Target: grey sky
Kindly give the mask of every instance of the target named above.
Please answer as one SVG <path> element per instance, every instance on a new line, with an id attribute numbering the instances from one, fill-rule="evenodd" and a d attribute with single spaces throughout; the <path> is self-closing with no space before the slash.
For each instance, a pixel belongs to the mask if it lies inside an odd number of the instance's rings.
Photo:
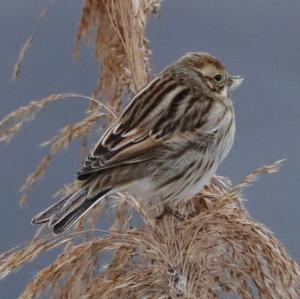
<path id="1" fill-rule="evenodd" d="M 237 119 L 237 134 L 234 148 L 218 172 L 230 177 L 237 182 L 254 169 L 277 159 L 288 158 L 279 174 L 265 176 L 245 192 L 246 204 L 250 212 L 254 217 L 268 226 L 285 245 L 293 258 L 300 262 L 300 223 L 299 184 L 300 162 L 300 99 L 299 95 L 300 65 L 300 1 L 296 0 L 184 0 L 171 0 L 162 2 L 161 17 L 152 17 L 148 27 L 148 36 L 152 43 L 154 72 L 159 71 L 187 51 L 209 51 L 222 60 L 232 74 L 240 74 L 246 77 L 245 83 L 233 94 Z M 98 65 L 94 58 L 92 49 L 83 44 L 81 56 L 78 62 L 73 62 L 71 57 L 75 34 L 82 4 L 81 0 L 59 1 L 50 11 L 48 17 L 38 24 L 35 20 L 39 13 L 50 1 L 42 0 L 38 1 L 28 0 L 19 1 L 1 0 L 0 5 L 0 85 L 1 103 L 0 118 L 20 106 L 32 100 L 54 93 L 70 91 L 90 95 L 96 84 Z M 45 177 L 32 193 L 28 204 L 22 209 L 18 208 L 18 189 L 46 152 L 38 148 L 39 143 L 54 135 L 60 127 L 70 122 L 78 120 L 84 115 L 85 103 L 64 102 L 53 105 L 40 114 L 34 123 L 27 126 L 8 147 L 0 143 L 0 175 L 1 199 L 0 220 L 0 251 L 6 250 L 31 238 L 36 229 L 30 225 L 31 217 L 51 202 L 53 193 L 64 184 L 71 181 L 79 163 L 78 144 L 74 145 L 56 158 Z M 15 299 L 34 274 L 53 259 L 57 251 L 43 256 L 36 261 L 0 283 L 0 299 Z M 23 66 L 21 77 L 16 83 L 10 81 L 13 66 L 23 43 L 34 30 L 37 36 Z"/>

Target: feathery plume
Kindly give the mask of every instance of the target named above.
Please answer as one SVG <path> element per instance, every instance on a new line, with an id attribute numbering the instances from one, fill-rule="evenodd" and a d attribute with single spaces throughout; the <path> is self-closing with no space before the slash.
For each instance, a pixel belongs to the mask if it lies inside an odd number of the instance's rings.
<path id="1" fill-rule="evenodd" d="M 243 299 L 260 298 L 288 298 L 295 299 L 300 297 L 300 274 L 299 267 L 288 254 L 285 248 L 266 227 L 252 218 L 244 207 L 241 195 L 243 189 L 253 183 L 260 174 L 277 172 L 282 160 L 256 170 L 234 187 L 227 178 L 214 176 L 210 185 L 191 199 L 178 205 L 178 210 L 156 219 L 148 212 L 142 200 L 126 194 L 118 194 L 114 197 L 116 214 L 114 222 L 109 230 L 101 231 L 95 229 L 98 217 L 107 210 L 107 202 L 103 201 L 100 206 L 93 209 L 93 216 L 79 222 L 75 231 L 60 236 L 50 236 L 45 233 L 45 227 L 41 228 L 30 242 L 0 255 L 0 278 L 3 278 L 35 259 L 42 253 L 61 246 L 61 253 L 54 262 L 40 271 L 26 287 L 20 298 L 31 299 L 46 296 L 58 299 L 66 298 L 107 299 L 147 298 L 160 299 L 174 298 L 195 299 L 219 298 L 220 292 L 236 295 Z M 77 45 L 82 38 L 87 38 L 92 29 L 96 31 L 95 41 L 96 55 L 103 64 L 100 80 L 95 94 L 106 99 L 108 104 L 106 108 L 95 103 L 82 121 L 66 126 L 58 134 L 43 145 L 51 147 L 49 153 L 26 183 L 23 191 L 27 191 L 45 171 L 47 165 L 53 156 L 76 139 L 86 137 L 99 118 L 105 118 L 111 120 L 117 116 L 115 111 L 119 109 L 122 97 L 139 89 L 150 79 L 150 53 L 149 44 L 144 35 L 147 18 L 151 12 L 156 12 L 160 2 L 156 0 L 127 1 L 119 0 L 85 0 L 77 37 Z M 0 140 L 7 142 L 16 135 L 26 123 L 34 118 L 39 111 L 51 103 L 64 98 L 64 95 L 53 95 L 37 102 L 33 102 L 9 115 L 0 122 Z M 76 187 L 76 182 L 66 187 L 64 192 L 68 193 Z M 154 206 L 153 216 L 162 207 Z"/>

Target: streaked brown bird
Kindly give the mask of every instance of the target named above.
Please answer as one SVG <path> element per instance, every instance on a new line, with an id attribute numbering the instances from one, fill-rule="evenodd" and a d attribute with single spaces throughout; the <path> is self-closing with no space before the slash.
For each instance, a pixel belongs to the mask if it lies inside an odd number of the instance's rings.
<path id="1" fill-rule="evenodd" d="M 70 227 L 105 196 L 116 191 L 126 191 L 142 196 L 145 200 L 155 199 L 173 206 L 197 193 L 208 183 L 222 161 L 232 147 L 235 133 L 235 117 L 232 102 L 229 96 L 229 90 L 239 86 L 243 79 L 239 76 L 231 76 L 225 69 L 221 62 L 209 53 L 188 53 L 164 70 L 133 97 L 119 118 L 104 133 L 86 160 L 82 169 L 77 172 L 78 190 L 62 199 L 34 217 L 32 222 L 36 224 L 47 222 L 56 234 L 63 232 Z"/>

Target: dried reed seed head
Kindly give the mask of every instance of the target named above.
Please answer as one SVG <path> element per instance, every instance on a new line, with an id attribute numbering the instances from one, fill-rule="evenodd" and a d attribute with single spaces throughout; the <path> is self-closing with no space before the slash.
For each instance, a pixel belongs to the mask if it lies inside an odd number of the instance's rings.
<path id="1" fill-rule="evenodd" d="M 146 21 L 150 12 L 157 11 L 160 1 L 155 0 L 137 1 L 127 1 L 117 0 L 109 1 L 105 0 L 93 1 L 89 0 L 85 2 L 77 35 L 76 49 L 78 50 L 80 40 L 87 37 L 90 30 L 95 28 L 96 36 L 95 42 L 96 46 L 96 56 L 101 61 L 102 65 L 101 75 L 97 87 L 95 91 L 95 95 L 100 95 L 109 98 L 114 108 L 119 108 L 121 96 L 129 90 L 133 93 L 143 87 L 149 79 L 150 73 L 150 60 L 151 52 L 149 47 L 149 43 L 144 37 Z"/>
<path id="2" fill-rule="evenodd" d="M 69 98 L 75 99 L 77 98 L 87 100 L 96 103 L 98 110 L 94 112 L 100 112 L 105 114 L 109 120 L 114 119 L 117 117 L 115 113 L 109 106 L 102 103 L 93 98 L 78 94 L 74 93 L 64 93 L 60 94 L 55 94 L 42 98 L 37 101 L 32 101 L 27 105 L 21 107 L 4 117 L 0 122 L 0 141 L 8 142 L 14 137 L 27 122 L 34 120 L 38 112 L 47 107 L 48 105 L 61 100 Z"/>
<path id="3" fill-rule="evenodd" d="M 298 298 L 300 294 L 300 275 L 298 266 L 288 255 L 281 243 L 262 225 L 252 219 L 243 206 L 236 187 L 230 185 L 226 178 L 214 177 L 212 185 L 208 186 L 204 192 L 199 194 L 188 203 L 179 207 L 179 213 L 187 213 L 185 219 L 181 220 L 171 215 L 167 215 L 153 225 L 139 201 L 123 197 L 124 201 L 142 216 L 144 224 L 138 228 L 130 228 L 131 216 L 127 217 L 125 226 L 120 230 L 112 230 L 110 235 L 77 245 L 68 246 L 53 264 L 41 271 L 27 287 L 21 298 L 32 298 L 63 281 L 62 287 L 55 291 L 55 298 L 63 298 L 68 294 L 76 298 L 216 298 L 220 290 L 246 298 L 256 298 L 256 294 L 264 298 Z M 55 244 L 54 239 L 46 240 L 35 239 L 23 252 L 16 250 L 0 257 L 0 267 L 2 275 L 6 275 L 32 259 Z M 259 174 L 274 172 L 278 167 L 278 163 L 259 168 L 250 175 L 253 180 Z M 63 242 L 65 237 L 68 241 L 82 234 L 73 233 L 57 238 L 57 242 Z M 111 260 L 104 259 L 108 251 L 113 255 Z"/>
<path id="4" fill-rule="evenodd" d="M 24 61 L 26 55 L 28 51 L 31 47 L 32 46 L 33 36 L 30 36 L 26 41 L 20 51 L 19 56 L 13 70 L 12 79 L 15 80 L 19 77 L 21 71 L 22 65 Z"/>
<path id="5" fill-rule="evenodd" d="M 117 117 L 114 111 L 107 105 L 105 105 L 93 98 L 73 93 L 64 93 L 62 94 L 54 94 L 36 101 L 32 101 L 28 105 L 24 106 L 9 114 L 0 121 L 0 140 L 7 143 L 24 127 L 27 122 L 34 120 L 38 112 L 46 107 L 50 104 L 63 99 L 72 98 L 76 98 L 88 100 L 94 103 L 96 106 L 83 120 L 74 124 L 68 125 L 59 131 L 59 133 L 49 141 L 43 143 L 42 146 L 50 145 L 50 151 L 42 160 L 34 172 L 28 176 L 25 183 L 21 189 L 22 194 L 21 205 L 25 204 L 27 201 L 27 197 L 28 193 L 38 180 L 43 177 L 48 167 L 54 156 L 58 154 L 62 149 L 67 147 L 72 141 L 88 136 L 90 132 L 98 120 L 102 119 L 109 120 L 114 119 Z"/>
<path id="6" fill-rule="evenodd" d="M 241 189 L 254 182 L 258 174 L 275 171 L 278 163 L 257 170 L 236 186 L 232 186 L 226 179 L 215 177 L 210 185 L 193 199 L 178 206 L 179 213 L 186 215 L 182 221 L 169 214 L 156 222 L 145 209 L 142 202 L 130 196 L 120 195 L 117 216 L 111 235 L 90 241 L 78 237 L 90 237 L 84 232 L 76 232 L 58 237 L 43 237 L 39 235 L 22 249 L 15 249 L 0 256 L 0 277 L 4 277 L 29 262 L 43 252 L 58 246 L 67 244 L 55 262 L 38 273 L 19 298 L 35 298 L 48 292 L 56 298 L 169 298 L 217 298 L 219 290 L 236 294 L 245 299 L 256 298 L 252 286 L 256 286 L 257 295 L 263 298 L 299 298 L 300 278 L 298 265 L 289 257 L 281 243 L 263 226 L 252 219 L 243 206 L 240 196 Z M 103 70 L 97 94 L 105 95 L 111 99 L 112 107 L 119 107 L 121 97 L 127 89 L 135 91 L 145 84 L 149 75 L 149 59 L 151 54 L 148 43 L 144 37 L 145 24 L 148 14 L 156 10 L 160 1 L 86 0 L 79 28 L 77 40 L 87 37 L 89 30 L 95 27 L 97 56 L 103 63 Z M 0 122 L 0 138 L 7 140 L 22 128 L 23 124 L 49 103 L 61 98 L 60 95 L 25 107 L 10 115 Z M 51 148 L 50 153 L 54 154 L 73 140 L 87 134 L 94 121 L 91 113 L 83 122 L 68 126 L 49 142 Z M 143 223 L 140 227 L 133 229 L 132 213 L 128 212 L 128 206 L 142 217 Z M 95 210 L 89 227 L 93 228 L 99 211 Z M 107 261 L 104 256 L 107 252 L 111 253 L 113 259 Z M 29 180 L 31 184 L 41 174 L 35 174 Z M 76 182 L 67 187 L 66 192 L 76 187 Z M 86 229 L 85 224 L 81 222 L 76 229 Z M 40 166 L 40 173 L 44 172 L 44 166 Z"/>
<path id="7" fill-rule="evenodd" d="M 19 78 L 21 71 L 23 63 L 29 50 L 32 46 L 33 39 L 35 38 L 35 33 L 33 33 L 33 34 L 29 36 L 20 50 L 19 55 L 13 69 L 12 79 L 15 80 Z M 47 15 L 48 14 L 50 9 L 58 0 L 51 0 L 48 6 L 42 10 L 36 19 L 36 26 L 38 26 L 38 23 L 44 19 Z"/>

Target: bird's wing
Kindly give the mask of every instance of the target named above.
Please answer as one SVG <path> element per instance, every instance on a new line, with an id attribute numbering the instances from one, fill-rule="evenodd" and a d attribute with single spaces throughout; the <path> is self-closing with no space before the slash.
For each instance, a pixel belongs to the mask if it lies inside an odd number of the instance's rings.
<path id="1" fill-rule="evenodd" d="M 197 104 L 189 87 L 170 76 L 159 76 L 153 80 L 140 91 L 131 101 L 127 106 L 119 119 L 110 126 L 100 139 L 94 149 L 87 158 L 82 169 L 77 174 L 78 179 L 85 180 L 91 175 L 102 170 L 126 164 L 137 163 L 162 157 L 168 151 L 170 142 L 176 142 L 180 139 L 185 138 L 185 132 L 189 133 L 191 129 L 205 126 L 205 122 L 199 114 L 199 108 L 204 112 L 209 109 L 209 101 L 201 100 Z"/>
<path id="2" fill-rule="evenodd" d="M 113 134 L 111 130 L 115 127 L 111 127 L 107 136 L 111 138 L 107 144 L 101 137 L 101 142 L 97 144 L 94 150 L 86 159 L 83 167 L 77 174 L 78 179 L 86 179 L 93 173 L 118 166 L 128 164 L 142 162 L 150 159 L 154 159 L 163 154 L 167 148 L 162 142 L 158 142 L 151 138 L 147 132 L 140 131 L 136 136 L 124 137 Z"/>

